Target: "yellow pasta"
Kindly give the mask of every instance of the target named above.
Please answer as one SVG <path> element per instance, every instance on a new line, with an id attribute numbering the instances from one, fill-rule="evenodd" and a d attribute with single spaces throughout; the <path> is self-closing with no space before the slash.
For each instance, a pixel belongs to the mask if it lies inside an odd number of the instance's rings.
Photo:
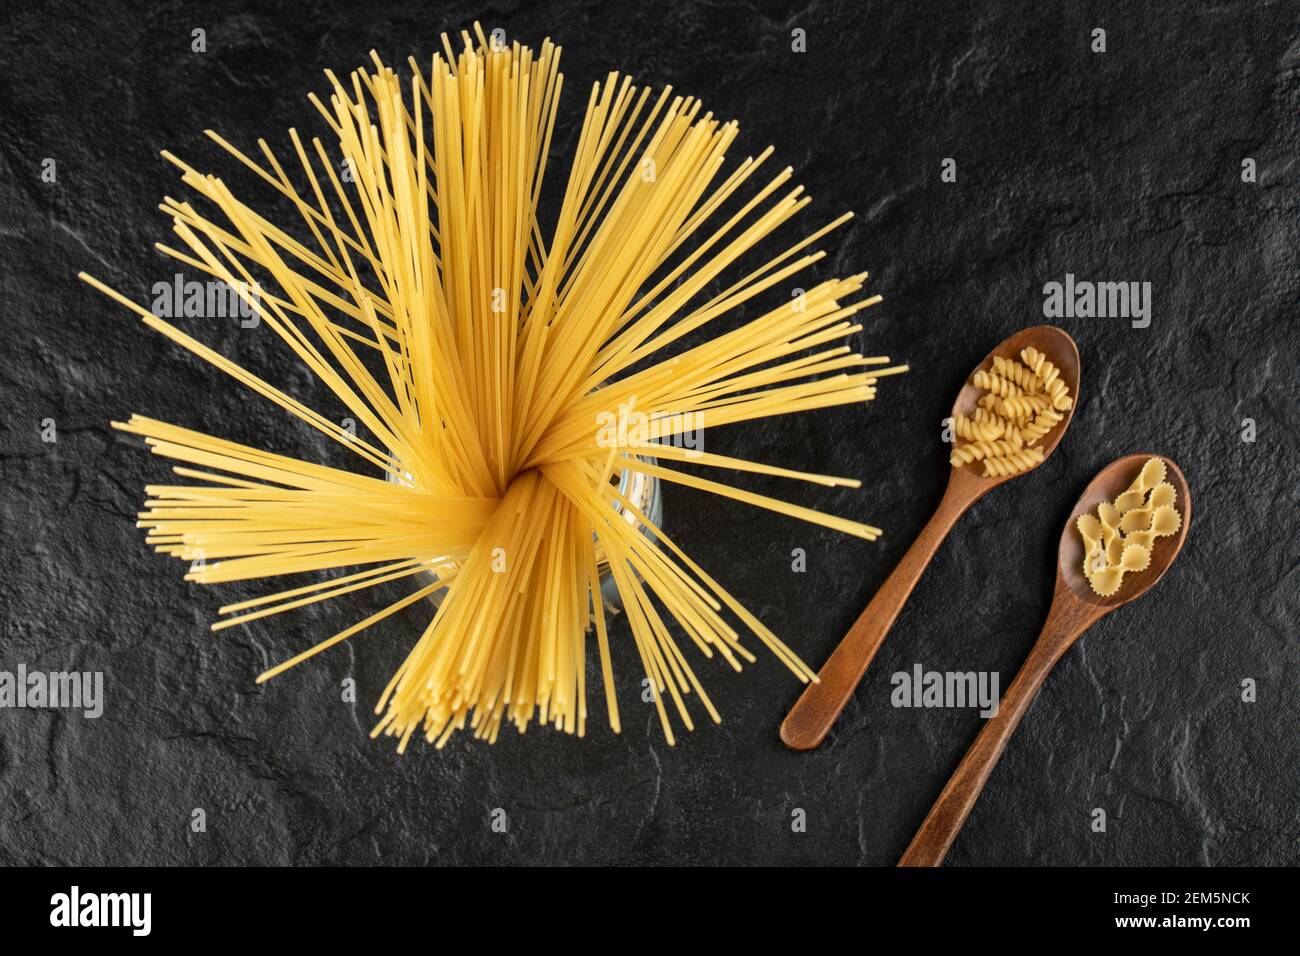
<path id="1" fill-rule="evenodd" d="M 1030 345 L 1021 351 L 1020 356 L 1022 361 L 1045 386 L 1052 384 L 1059 376 L 1059 371 L 1055 365 L 1047 359 L 1046 355 Z"/>
<path id="2" fill-rule="evenodd" d="M 1110 596 L 1118 591 L 1123 579 L 1124 572 L 1122 568 L 1114 567 L 1103 567 L 1091 573 L 1089 577 L 1090 587 L 1100 596 Z"/>
<path id="3" fill-rule="evenodd" d="M 1043 388 L 1052 400 L 1054 409 L 1064 411 L 1073 406 L 1065 384 L 1059 377 L 1059 369 L 1042 353 L 1031 346 L 1021 351 L 1021 358 L 1025 365 L 1033 371 L 1043 384 Z"/>
<path id="4" fill-rule="evenodd" d="M 1154 509 L 1150 526 L 1147 530 L 1156 537 L 1170 536 L 1176 533 L 1181 526 L 1181 517 L 1173 505 L 1165 505 Z"/>
<path id="5" fill-rule="evenodd" d="M 1167 469 L 1163 460 L 1156 458 L 1152 458 L 1145 463 L 1138 476 L 1128 490 L 1137 492 L 1146 493 L 1165 481 Z"/>
<path id="6" fill-rule="evenodd" d="M 1014 384 L 1027 394 L 1035 394 L 1043 391 L 1043 386 L 1035 372 L 1013 359 L 1008 359 L 1001 356 L 993 356 L 992 361 L 992 371 L 1008 381 Z"/>
<path id="7" fill-rule="evenodd" d="M 978 409 L 976 414 L 972 419 L 960 414 L 953 417 L 953 430 L 958 437 L 970 441 L 991 441 L 1001 437 L 1004 429 L 1002 424 L 993 417 L 986 414 L 982 415 L 984 409 Z"/>
<path id="8" fill-rule="evenodd" d="M 977 398 L 974 412 L 969 417 L 958 413 L 953 420 L 954 441 L 963 440 L 966 445 L 956 445 L 949 458 L 953 467 L 961 467 L 976 461 L 984 461 L 984 476 L 1009 476 L 1023 471 L 1044 460 L 1042 450 L 1034 447 L 1064 418 L 1063 412 L 1071 407 L 1068 390 L 1057 369 L 1043 354 L 1031 347 L 1021 351 L 1022 362 L 1002 356 L 992 356 L 989 369 L 976 369 L 970 383 L 986 392 Z"/>
<path id="9" fill-rule="evenodd" d="M 1140 508 L 1145 504 L 1146 496 L 1144 492 L 1135 490 L 1128 490 L 1115 499 L 1113 503 L 1114 507 L 1123 515 L 1135 509 Z"/>
<path id="10" fill-rule="evenodd" d="M 1027 443 L 1021 426 L 1015 422 L 1001 417 L 982 409 L 976 409 L 976 420 L 978 421 L 981 414 L 990 416 L 1002 429 L 1002 438 L 1010 443 L 1017 449 L 1021 448 Z"/>
<path id="11" fill-rule="evenodd" d="M 1044 408 L 1038 412 L 1033 421 L 1023 428 L 1022 432 L 1027 444 L 1034 445 L 1050 432 L 1063 418 L 1063 414 L 1052 409 Z"/>
<path id="12" fill-rule="evenodd" d="M 1021 435 L 1019 426 L 1014 422 L 1004 418 L 996 413 L 981 407 L 977 407 L 974 412 L 973 419 L 976 423 L 986 426 L 997 432 L 993 437 L 1002 437 L 1017 448 L 1023 446 L 1023 439 Z"/>
<path id="13" fill-rule="evenodd" d="M 996 457 L 985 457 L 984 462 L 984 476 L 999 476 L 1015 474 L 1027 470 L 1042 461 L 1044 457 L 1042 448 L 1033 447 L 1020 450 L 1013 450 L 1006 454 Z"/>
<path id="14" fill-rule="evenodd" d="M 1150 560 L 1150 549 L 1145 545 L 1133 543 L 1126 543 L 1123 549 L 1119 566 L 1126 572 L 1133 572 L 1145 570 Z"/>
<path id="15" fill-rule="evenodd" d="M 1035 416 L 1044 411 L 1050 410 L 1049 400 L 1040 395 L 1021 395 L 998 399 L 995 406 L 997 414 L 1027 425 Z"/>
<path id="16" fill-rule="evenodd" d="M 882 531 L 670 467 L 680 461 L 849 488 L 858 482 L 715 455 L 689 455 L 671 441 L 685 431 L 870 400 L 885 380 L 907 368 L 833 344 L 862 330 L 854 316 L 880 299 L 861 296 L 866 273 L 814 282 L 799 276 L 825 257 L 812 246 L 851 217 L 842 215 L 735 276 L 734 267 L 809 203 L 787 169 L 759 177 L 771 149 L 727 167 L 738 130 L 689 97 L 651 92 L 614 73 L 593 87 L 555 213 L 538 216 L 562 85 L 558 46 L 491 43 L 478 26 L 403 78 L 378 60 L 312 102 L 333 134 L 331 145 L 291 132 L 287 162 L 262 140 L 252 157 L 213 132 L 211 138 L 281 198 L 296 218 L 282 227 L 244 203 L 226 183 L 166 154 L 202 202 L 163 201 L 181 248 L 161 251 L 239 291 L 267 333 L 284 344 L 358 426 L 349 430 L 88 275 L 83 278 L 157 330 L 358 457 L 359 471 L 314 464 L 139 416 L 114 426 L 138 436 L 190 483 L 151 486 L 139 523 L 157 550 L 193 564 L 187 579 L 208 584 L 350 569 L 339 577 L 226 606 L 221 628 L 389 583 L 419 578 L 418 589 L 261 674 L 266 681 L 434 593 L 445 592 L 435 613 L 379 698 L 373 735 L 391 735 L 402 752 L 415 734 L 440 747 L 459 729 L 492 742 L 507 723 L 523 731 L 533 720 L 582 736 L 588 719 L 587 659 L 597 655 L 609 724 L 621 728 L 600 580 L 613 578 L 665 737 L 674 742 L 673 721 L 693 729 L 688 699 L 721 720 L 688 660 L 684 645 L 737 670 L 754 656 L 741 639 L 747 629 L 802 681 L 817 679 L 807 666 L 610 481 L 619 472 L 710 492 L 873 541 Z M 637 434 L 605 434 L 601 421 L 642 417 Z M 808 290 L 792 302 L 784 292 L 796 282 Z"/>
<path id="17" fill-rule="evenodd" d="M 1018 396 L 1022 394 L 1021 389 L 1013 383 L 997 374 L 978 369 L 974 374 L 972 381 L 975 386 L 984 389 L 994 395 L 1003 397 Z"/>
<path id="18" fill-rule="evenodd" d="M 1017 453 L 1019 449 L 1005 441 L 972 441 L 953 450 L 950 460 L 954 466 L 964 465 L 977 460 L 1010 456 Z"/>
<path id="19" fill-rule="evenodd" d="M 1153 458 L 1146 461 L 1131 487 L 1113 501 L 1099 502 L 1096 515 L 1081 514 L 1076 523 L 1084 551 L 1083 572 L 1094 592 L 1101 596 L 1112 596 L 1120 590 L 1125 573 L 1141 572 L 1149 566 L 1152 549 L 1157 538 L 1175 534 L 1182 523 L 1176 508 L 1176 488 L 1165 481 L 1166 467 L 1162 459 Z"/>

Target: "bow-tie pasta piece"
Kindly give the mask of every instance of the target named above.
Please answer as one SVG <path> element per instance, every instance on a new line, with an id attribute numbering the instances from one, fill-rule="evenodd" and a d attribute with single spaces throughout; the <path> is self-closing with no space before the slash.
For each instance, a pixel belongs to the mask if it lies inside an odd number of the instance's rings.
<path id="1" fill-rule="evenodd" d="M 1175 534 L 1181 526 L 1181 519 L 1176 509 L 1171 506 L 1164 506 L 1153 511 L 1151 531 L 1157 537 L 1163 537 Z"/>
<path id="2" fill-rule="evenodd" d="M 1120 530 L 1125 534 L 1149 530 L 1151 521 L 1151 510 L 1146 508 L 1136 509 L 1122 514 L 1119 526 Z"/>
<path id="3" fill-rule="evenodd" d="M 1138 477 L 1129 490 L 1134 491 L 1146 492 L 1164 481 L 1166 474 L 1166 468 L 1162 459 L 1152 458 L 1145 463 Z"/>
<path id="4" fill-rule="evenodd" d="M 1126 545 L 1133 545 L 1147 549 L 1149 551 L 1153 546 L 1157 536 L 1150 531 L 1138 531 L 1124 537 L 1124 541 Z"/>
<path id="5" fill-rule="evenodd" d="M 1101 540 L 1102 536 L 1102 528 L 1097 518 L 1089 514 L 1083 514 L 1078 517 L 1076 525 L 1084 546 L 1084 554 L 1083 571 L 1086 575 L 1091 569 L 1100 570 L 1105 568 L 1105 555 Z M 1101 567 L 1096 567 L 1097 561 L 1101 561 Z"/>
<path id="6" fill-rule="evenodd" d="M 1098 508 L 1098 516 L 1104 531 L 1112 536 L 1117 530 L 1122 517 L 1119 512 L 1111 502 L 1103 501 Z"/>
<path id="7" fill-rule="evenodd" d="M 1099 545 L 1102 537 L 1102 526 L 1096 517 L 1090 514 L 1082 514 L 1077 519 L 1076 526 L 1084 543 L 1085 553 L 1090 553 L 1095 547 Z"/>
<path id="8" fill-rule="evenodd" d="M 1176 500 L 1176 492 L 1173 485 L 1163 481 L 1152 489 L 1147 503 L 1148 507 L 1156 510 L 1173 506 Z"/>
<path id="9" fill-rule="evenodd" d="M 1125 542 L 1119 566 L 1124 572 L 1135 572 L 1145 570 L 1150 564 L 1150 552 L 1148 548 L 1135 544 Z"/>
<path id="10" fill-rule="evenodd" d="M 1116 535 L 1107 542 L 1106 551 L 1107 562 L 1109 567 L 1117 567 L 1121 566 L 1124 547 L 1124 541 L 1121 536 Z"/>
<path id="11" fill-rule="evenodd" d="M 1091 586 L 1098 595 L 1105 597 L 1115 594 L 1119 589 L 1125 572 L 1119 568 L 1107 568 L 1089 574 L 1088 579 Z"/>
<path id="12" fill-rule="evenodd" d="M 1115 499 L 1114 506 L 1121 514 L 1125 514 L 1136 509 L 1142 508 L 1146 503 L 1146 496 L 1142 491 L 1130 490 L 1124 493 Z"/>

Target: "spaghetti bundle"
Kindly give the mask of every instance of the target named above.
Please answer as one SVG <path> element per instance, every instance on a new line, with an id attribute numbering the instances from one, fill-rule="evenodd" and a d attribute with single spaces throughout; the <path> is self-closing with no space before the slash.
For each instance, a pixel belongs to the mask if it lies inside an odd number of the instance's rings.
<path id="1" fill-rule="evenodd" d="M 674 742 L 671 713 L 691 730 L 690 694 L 719 721 L 678 637 L 735 668 L 755 659 L 731 622 L 739 622 L 804 681 L 816 678 L 799 658 L 630 501 L 610 478 L 625 470 L 721 495 L 870 540 L 879 529 L 736 488 L 674 467 L 680 462 L 850 487 L 860 483 L 680 448 L 681 432 L 872 399 L 880 378 L 906 370 L 835 343 L 861 329 L 853 317 L 880 297 L 860 298 L 866 274 L 824 281 L 719 335 L 696 335 L 824 258 L 810 247 L 850 217 L 842 215 L 740 277 L 725 271 L 809 203 L 787 168 L 753 186 L 771 148 L 727 171 L 724 157 L 738 130 L 668 88 L 656 97 L 615 73 L 593 87 L 554 226 L 545 234 L 538 208 L 562 87 L 558 46 L 490 43 L 477 26 L 457 54 L 446 36 L 427 73 L 412 59 L 409 81 L 381 63 L 331 82 L 329 102 L 310 97 L 338 142 L 335 151 L 290 129 L 290 160 L 260 141 L 252 156 L 211 131 L 208 136 L 279 194 L 298 216 L 295 227 L 280 226 L 241 201 L 225 182 L 165 153 L 201 202 L 164 199 L 179 245 L 158 247 L 187 266 L 230 285 L 343 406 L 359 427 L 348 430 L 90 276 L 81 276 L 165 335 L 361 458 L 357 472 L 306 462 L 137 415 L 114 427 L 139 436 L 191 483 L 149 486 L 139 523 L 156 550 L 193 564 L 186 580 L 213 584 L 325 571 L 339 576 L 224 607 L 217 630 L 399 580 L 417 586 L 409 594 L 259 676 L 263 682 L 435 592 L 443 592 L 435 614 L 379 698 L 374 733 L 395 736 L 402 751 L 417 731 L 439 747 L 459 728 L 493 742 L 507 721 L 523 731 L 533 719 L 583 735 L 589 696 L 602 693 L 612 729 L 620 725 L 600 579 L 612 575 L 668 741 Z M 647 424 L 632 434 L 598 425 L 632 410 Z M 593 631 L 603 688 L 587 688 L 585 664 Z"/>

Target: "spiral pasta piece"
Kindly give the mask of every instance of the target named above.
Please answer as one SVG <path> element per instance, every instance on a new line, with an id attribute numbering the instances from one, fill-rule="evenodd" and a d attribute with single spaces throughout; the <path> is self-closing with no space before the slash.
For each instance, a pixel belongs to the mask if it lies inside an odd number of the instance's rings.
<path id="1" fill-rule="evenodd" d="M 994 356 L 992 360 L 993 372 L 1016 385 L 1028 394 L 1035 394 L 1040 392 L 1044 389 L 1033 371 L 1017 361 L 999 356 Z"/>
<path id="2" fill-rule="evenodd" d="M 950 457 L 950 463 L 957 467 L 979 460 L 992 457 L 1007 456 L 1018 453 L 1016 447 L 1005 441 L 974 441 L 956 448 Z"/>
<path id="3" fill-rule="evenodd" d="M 1042 411 L 1050 407 L 1050 401 L 1042 396 L 1036 395 L 1021 395 L 998 399 L 995 405 L 996 412 L 1003 417 L 1022 422 L 1026 424 Z"/>
<path id="4" fill-rule="evenodd" d="M 1050 386 L 1059 376 L 1059 370 L 1044 354 L 1031 346 L 1021 350 L 1021 360 L 1042 382 L 1044 386 Z"/>
<path id="5" fill-rule="evenodd" d="M 990 441 L 1000 438 L 1003 433 L 1003 428 L 998 422 L 985 420 L 981 420 L 978 415 L 973 419 L 957 413 L 952 420 L 952 427 L 955 435 L 964 440 L 973 442 L 980 441 Z"/>
<path id="6" fill-rule="evenodd" d="M 1035 445 L 1057 424 L 1064 418 L 1063 414 L 1052 409 L 1042 409 L 1030 424 L 1021 430 L 1026 442 L 1030 445 Z"/>
<path id="7" fill-rule="evenodd" d="M 1028 448 L 995 457 L 985 457 L 984 462 L 984 473 L 985 477 L 1006 476 L 1015 474 L 1025 471 L 1041 462 L 1044 456 L 1041 448 Z"/>
<path id="8" fill-rule="evenodd" d="M 1064 382 L 1058 378 L 1051 383 L 1045 386 L 1046 390 L 1051 398 L 1053 408 L 1059 411 L 1065 411 L 1072 407 L 1074 401 L 1069 397 L 1068 389 Z"/>
<path id="9" fill-rule="evenodd" d="M 1017 396 L 1022 394 L 1020 387 L 998 374 L 979 369 L 975 372 L 972 378 L 972 382 L 976 387 L 981 388 L 997 396 L 1004 397 Z"/>
<path id="10" fill-rule="evenodd" d="M 996 438 L 1002 438 L 1009 442 L 1018 449 L 1024 446 L 1024 440 L 1018 424 L 984 408 L 977 408 L 974 413 L 973 418 L 976 423 L 992 425 L 997 426 L 1000 430 L 1000 434 L 992 436 Z"/>

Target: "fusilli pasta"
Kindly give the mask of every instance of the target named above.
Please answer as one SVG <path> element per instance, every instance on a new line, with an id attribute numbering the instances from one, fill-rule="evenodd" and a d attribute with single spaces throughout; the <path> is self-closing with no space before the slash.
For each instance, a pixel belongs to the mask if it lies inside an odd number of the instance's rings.
<path id="1" fill-rule="evenodd" d="M 999 356 L 994 356 L 992 360 L 993 371 L 1019 387 L 1027 394 L 1035 394 L 1041 392 L 1043 388 L 1034 372 L 1017 361 Z"/>
<path id="2" fill-rule="evenodd" d="M 983 460 L 983 474 L 992 477 L 1009 476 L 1027 470 L 1043 460 L 1045 453 L 1038 445 L 1064 418 L 1064 413 L 1072 407 L 1069 390 L 1058 369 L 1044 354 L 1031 347 L 1021 350 L 1019 362 L 1015 357 L 993 356 L 989 367 L 974 371 L 971 384 L 985 392 L 978 397 L 970 415 L 955 414 L 951 421 L 955 447 L 949 458 L 954 468 Z M 1118 513 L 1111 529 L 1098 528 L 1097 548 L 1102 564 L 1107 560 L 1106 550 L 1114 546 L 1120 534 L 1117 528 L 1120 517 Z M 1130 501 L 1128 511 L 1137 508 L 1143 501 Z M 1129 524 L 1136 524 L 1140 519 L 1132 518 Z M 1142 520 L 1154 521 L 1153 515 Z"/>
<path id="3" fill-rule="evenodd" d="M 1022 394 L 1020 387 L 998 374 L 985 371 L 981 369 L 975 372 L 972 381 L 975 386 L 984 389 L 994 395 L 1003 397 L 1018 396 Z"/>
<path id="4" fill-rule="evenodd" d="M 999 440 L 995 441 L 975 441 L 955 448 L 949 460 L 954 466 L 958 466 L 982 459 L 998 458 L 1012 455 L 1018 453 L 1017 449 L 1006 441 Z"/>
<path id="5" fill-rule="evenodd" d="M 972 419 L 960 414 L 955 415 L 951 421 L 955 436 L 967 441 L 990 441 L 1001 438 L 1004 430 L 999 422 L 980 419 L 980 413 L 988 414 L 982 409 L 977 409 L 977 415 Z"/>
<path id="6" fill-rule="evenodd" d="M 1013 452 L 997 457 L 985 457 L 984 462 L 984 475 L 988 477 L 996 476 L 1011 475 L 1027 470 L 1042 461 L 1044 457 L 1042 448 L 1032 447 Z"/>

